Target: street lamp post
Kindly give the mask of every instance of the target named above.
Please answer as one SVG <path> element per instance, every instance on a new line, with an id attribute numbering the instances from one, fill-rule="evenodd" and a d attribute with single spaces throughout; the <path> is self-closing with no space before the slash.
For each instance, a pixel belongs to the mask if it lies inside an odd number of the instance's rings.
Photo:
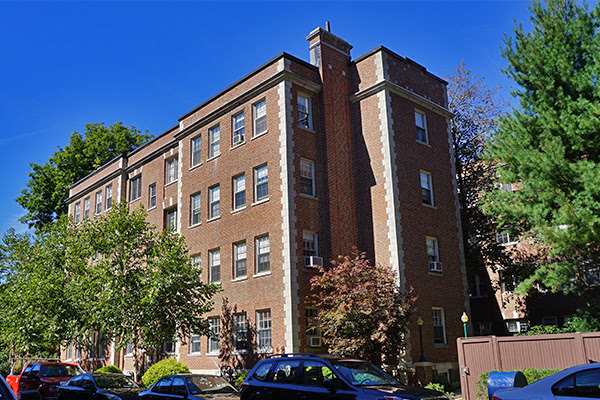
<path id="1" fill-rule="evenodd" d="M 424 362 L 426 361 L 424 357 L 423 347 L 423 343 L 422 330 L 423 321 L 421 317 L 420 316 L 417 320 L 418 327 L 419 327 L 420 347 L 420 353 L 421 353 L 419 362 Z"/>
<path id="2" fill-rule="evenodd" d="M 462 317 L 461 315 L 461 320 L 463 323 L 464 331 L 464 335 L 466 339 L 467 337 L 467 323 L 469 319 L 466 313 L 467 312 L 463 312 Z"/>

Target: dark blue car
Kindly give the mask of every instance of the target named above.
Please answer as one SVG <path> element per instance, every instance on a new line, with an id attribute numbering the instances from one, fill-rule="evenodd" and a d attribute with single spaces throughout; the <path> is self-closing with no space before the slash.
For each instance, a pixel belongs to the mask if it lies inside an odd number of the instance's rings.
<path id="1" fill-rule="evenodd" d="M 402 399 L 411 400 L 433 399 L 448 400 L 443 394 L 435 391 L 404 385 L 377 367 L 367 361 L 335 356 L 319 356 L 311 354 L 282 354 L 273 356 L 259 362 L 250 372 L 240 389 L 241 393 L 241 400 L 275 400 L 279 399 L 294 400 L 308 399 L 313 400 L 383 400 L 398 400 Z"/>

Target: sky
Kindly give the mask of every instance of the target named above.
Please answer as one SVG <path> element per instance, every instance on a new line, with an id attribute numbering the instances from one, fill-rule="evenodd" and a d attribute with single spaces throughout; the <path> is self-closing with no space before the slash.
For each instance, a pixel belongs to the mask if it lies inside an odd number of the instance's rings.
<path id="1" fill-rule="evenodd" d="M 43 164 L 58 147 L 67 145 L 72 131 L 83 132 L 86 123 L 104 122 L 108 125 L 118 122 L 158 135 L 178 123 L 177 118 L 283 51 L 309 61 L 307 34 L 330 20 L 331 32 L 353 45 L 352 56 L 356 58 L 380 45 L 419 63 L 438 76 L 446 77 L 462 62 L 491 86 L 502 85 L 502 98 L 510 102 L 511 81 L 500 72 L 507 64 L 500 54 L 505 34 L 512 34 L 516 20 L 526 24 L 529 18 L 528 1 L 317 1 L 169 1 L 78 1 L 0 1 L 0 155 L 0 168 L 3 185 L 0 194 L 0 234 L 12 226 L 20 233 L 27 228 L 17 221 L 25 212 L 14 200 L 26 186 L 31 163 Z"/>

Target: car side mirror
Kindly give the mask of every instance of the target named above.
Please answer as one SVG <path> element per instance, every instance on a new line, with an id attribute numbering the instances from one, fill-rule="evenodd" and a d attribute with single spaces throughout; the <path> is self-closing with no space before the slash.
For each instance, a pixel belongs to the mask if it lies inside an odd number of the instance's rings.
<path id="1" fill-rule="evenodd" d="M 19 400 L 41 400 L 41 395 L 39 391 L 35 390 L 32 390 L 28 391 L 23 391 L 19 392 Z"/>

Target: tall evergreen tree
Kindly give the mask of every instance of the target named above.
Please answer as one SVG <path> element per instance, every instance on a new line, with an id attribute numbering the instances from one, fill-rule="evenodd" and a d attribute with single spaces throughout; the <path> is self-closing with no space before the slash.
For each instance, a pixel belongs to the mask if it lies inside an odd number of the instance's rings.
<path id="1" fill-rule="evenodd" d="M 487 212 L 498 217 L 502 225 L 514 225 L 538 247 L 547 249 L 547 256 L 522 273 L 525 278 L 517 290 L 523 294 L 538 284 L 555 291 L 562 290 L 585 294 L 592 307 L 600 298 L 598 294 L 600 251 L 600 147 L 598 143 L 600 131 L 600 44 L 598 34 L 600 26 L 600 5 L 596 4 L 592 10 L 575 0 L 549 0 L 545 3 L 534 1 L 531 7 L 532 30 L 527 32 L 518 24 L 512 37 L 506 37 L 503 55 L 509 61 L 505 72 L 519 86 L 513 93 L 519 100 L 520 107 L 504 119 L 488 153 L 489 159 L 498 164 L 498 182 L 516 183 L 517 191 L 492 190 L 485 198 Z"/>

